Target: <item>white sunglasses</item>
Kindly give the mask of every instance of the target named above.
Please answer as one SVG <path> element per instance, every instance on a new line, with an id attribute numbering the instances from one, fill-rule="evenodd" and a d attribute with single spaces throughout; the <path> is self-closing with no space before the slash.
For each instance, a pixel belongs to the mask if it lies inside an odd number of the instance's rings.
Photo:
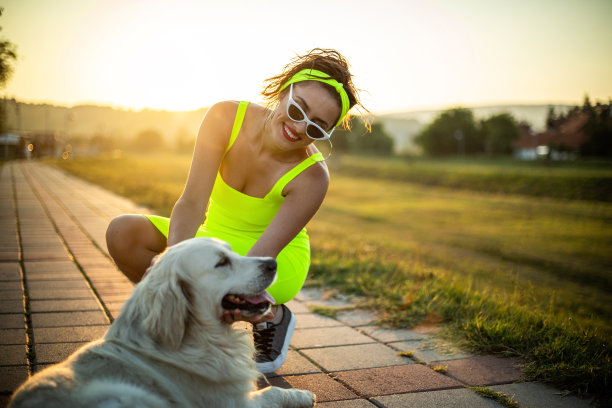
<path id="1" fill-rule="evenodd" d="M 291 83 L 289 97 L 287 103 L 287 114 L 289 118 L 295 122 L 306 122 L 306 135 L 313 140 L 325 140 L 330 138 L 335 128 L 334 126 L 329 133 L 308 118 L 306 114 L 293 98 L 292 93 L 293 84 Z"/>

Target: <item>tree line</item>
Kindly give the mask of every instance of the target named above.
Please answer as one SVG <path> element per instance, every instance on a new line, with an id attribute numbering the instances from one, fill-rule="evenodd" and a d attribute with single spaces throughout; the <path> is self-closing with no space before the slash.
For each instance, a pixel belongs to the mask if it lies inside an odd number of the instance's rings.
<path id="1" fill-rule="evenodd" d="M 435 156 L 468 155 L 480 154 L 497 155 L 505 155 L 512 154 L 514 142 L 520 137 L 520 131 L 519 124 L 510 113 L 500 113 L 479 121 L 476 120 L 472 111 L 466 108 L 453 108 L 443 112 L 436 118 L 415 138 L 415 142 L 421 147 L 426 155 Z"/>

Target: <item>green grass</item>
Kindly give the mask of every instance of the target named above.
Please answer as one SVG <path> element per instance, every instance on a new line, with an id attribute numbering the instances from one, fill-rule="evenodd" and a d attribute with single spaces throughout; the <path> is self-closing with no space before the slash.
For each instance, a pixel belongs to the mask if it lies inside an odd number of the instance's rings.
<path id="1" fill-rule="evenodd" d="M 500 392 L 496 392 L 486 387 L 468 387 L 481 396 L 487 398 L 494 400 L 500 404 L 505 407 L 512 408 L 519 408 L 519 404 L 508 395 Z"/>
<path id="2" fill-rule="evenodd" d="M 519 356 L 525 360 L 527 378 L 555 383 L 567 389 L 609 396 L 612 361 L 609 345 L 612 338 L 612 227 L 612 205 L 598 186 L 609 186 L 611 173 L 608 166 L 597 164 L 554 165 L 476 161 L 390 160 L 344 157 L 330 164 L 332 175 L 330 189 L 324 205 L 308 226 L 312 244 L 312 264 L 307 285 L 319 285 L 366 297 L 366 306 L 375 308 L 382 314 L 384 323 L 399 327 L 412 327 L 433 313 L 441 316 L 449 328 L 444 333 L 476 351 Z M 168 215 L 186 180 L 190 157 L 169 155 L 156 157 L 90 158 L 59 162 L 60 166 Z M 500 193 L 504 174 L 531 179 L 529 186 L 518 194 Z M 443 180 L 486 179 L 486 183 L 474 185 L 447 182 L 428 185 L 418 176 L 428 171 Z M 580 194 L 555 191 L 568 185 Z M 371 170 L 360 174 L 366 164 Z"/>
<path id="3" fill-rule="evenodd" d="M 542 161 L 527 161 L 519 162 L 508 159 L 484 160 L 467 159 L 434 160 L 426 159 L 402 158 L 380 160 L 375 158 L 347 156 L 342 156 L 339 160 L 338 170 L 344 174 L 358 177 L 377 178 L 456 188 L 493 193 L 515 194 L 566 199 L 591 200 L 608 202 L 612 201 L 612 167 L 610 162 L 589 162 L 573 163 Z"/>

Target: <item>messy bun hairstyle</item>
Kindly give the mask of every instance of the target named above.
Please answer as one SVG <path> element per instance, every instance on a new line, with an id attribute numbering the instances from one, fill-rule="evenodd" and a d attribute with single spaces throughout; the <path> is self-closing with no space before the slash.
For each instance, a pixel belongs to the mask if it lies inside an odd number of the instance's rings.
<path id="1" fill-rule="evenodd" d="M 286 89 L 281 92 L 280 90 L 285 83 L 298 72 L 304 69 L 313 69 L 321 71 L 325 73 L 343 85 L 344 90 L 348 94 L 350 109 L 357 105 L 364 111 L 368 112 L 361 103 L 357 94 L 358 90 L 353 84 L 347 60 L 337 51 L 332 49 L 327 49 L 315 48 L 304 55 L 295 57 L 290 63 L 285 66 L 281 74 L 265 80 L 262 92 L 263 97 L 269 106 L 274 106 L 279 102 L 282 93 L 288 92 Z M 342 106 L 340 95 L 331 85 L 320 82 L 335 99 L 340 107 Z M 345 129 L 350 129 L 350 118 L 348 114 L 343 119 L 342 124 Z"/>

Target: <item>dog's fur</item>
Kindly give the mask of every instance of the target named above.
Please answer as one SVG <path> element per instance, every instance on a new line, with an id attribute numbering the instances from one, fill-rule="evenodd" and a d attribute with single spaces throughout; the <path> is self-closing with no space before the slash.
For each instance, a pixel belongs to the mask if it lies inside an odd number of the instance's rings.
<path id="1" fill-rule="evenodd" d="M 272 387 L 254 392 L 255 382 L 260 375 L 255 369 L 253 344 L 247 331 L 233 328 L 220 320 L 223 313 L 222 300 L 228 294 L 251 296 L 262 292 L 275 280 L 276 264 L 272 258 L 242 257 L 232 252 L 227 244 L 209 238 L 194 238 L 168 248 L 156 261 L 125 304 L 122 311 L 103 338 L 87 345 L 77 351 L 64 362 L 36 374 L 18 389 L 13 397 L 10 407 L 89 407 L 109 408 L 120 407 L 224 407 L 312 407 L 315 396 L 310 391 Z M 267 302 L 258 313 L 263 314 L 269 310 Z"/>

